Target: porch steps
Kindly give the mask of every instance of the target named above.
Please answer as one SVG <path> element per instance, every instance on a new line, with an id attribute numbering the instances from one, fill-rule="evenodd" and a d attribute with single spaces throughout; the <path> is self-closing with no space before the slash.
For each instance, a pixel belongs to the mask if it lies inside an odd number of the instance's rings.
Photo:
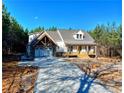
<path id="1" fill-rule="evenodd" d="M 78 56 L 76 57 L 83 58 L 90 58 L 88 54 L 86 53 L 65 53 L 64 56 L 71 57 Z"/>
<path id="2" fill-rule="evenodd" d="M 83 54 L 78 54 L 78 57 L 81 58 L 89 58 L 88 54 L 86 53 L 81 53 Z"/>

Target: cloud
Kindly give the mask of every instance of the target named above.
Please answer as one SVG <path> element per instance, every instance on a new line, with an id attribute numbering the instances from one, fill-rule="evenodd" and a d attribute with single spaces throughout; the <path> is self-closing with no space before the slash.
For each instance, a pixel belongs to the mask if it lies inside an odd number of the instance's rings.
<path id="1" fill-rule="evenodd" d="M 36 20 L 39 18 L 36 16 L 33 18 Z"/>

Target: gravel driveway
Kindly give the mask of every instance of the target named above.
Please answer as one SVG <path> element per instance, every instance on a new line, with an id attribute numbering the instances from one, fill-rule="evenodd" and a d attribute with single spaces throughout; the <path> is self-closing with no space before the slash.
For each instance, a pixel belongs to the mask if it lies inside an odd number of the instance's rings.
<path id="1" fill-rule="evenodd" d="M 40 58 L 35 60 L 31 62 L 20 62 L 19 65 L 24 66 L 22 65 L 33 66 L 37 66 L 39 67 L 39 71 L 36 82 L 35 83 L 34 93 L 112 93 L 108 88 L 104 86 L 99 84 L 98 81 L 97 83 L 93 83 L 97 81 L 99 80 L 93 80 L 89 77 L 85 75 L 85 73 L 80 70 L 77 66 L 71 63 L 65 62 L 60 58 Z"/>

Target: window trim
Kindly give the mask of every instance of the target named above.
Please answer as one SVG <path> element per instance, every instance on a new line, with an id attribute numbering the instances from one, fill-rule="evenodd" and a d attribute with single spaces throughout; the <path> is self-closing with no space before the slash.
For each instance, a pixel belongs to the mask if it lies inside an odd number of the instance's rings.
<path id="1" fill-rule="evenodd" d="M 78 40 L 82 40 L 84 37 L 84 35 L 82 34 L 76 34 L 76 39 Z"/>

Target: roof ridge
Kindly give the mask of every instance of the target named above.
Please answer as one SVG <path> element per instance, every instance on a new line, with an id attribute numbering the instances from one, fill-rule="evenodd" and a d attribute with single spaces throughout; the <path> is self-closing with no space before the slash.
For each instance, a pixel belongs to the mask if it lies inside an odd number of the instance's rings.
<path id="1" fill-rule="evenodd" d="M 59 31 L 58 29 L 57 32 L 59 35 L 62 41 L 64 42 L 64 40 L 60 32 Z"/>

